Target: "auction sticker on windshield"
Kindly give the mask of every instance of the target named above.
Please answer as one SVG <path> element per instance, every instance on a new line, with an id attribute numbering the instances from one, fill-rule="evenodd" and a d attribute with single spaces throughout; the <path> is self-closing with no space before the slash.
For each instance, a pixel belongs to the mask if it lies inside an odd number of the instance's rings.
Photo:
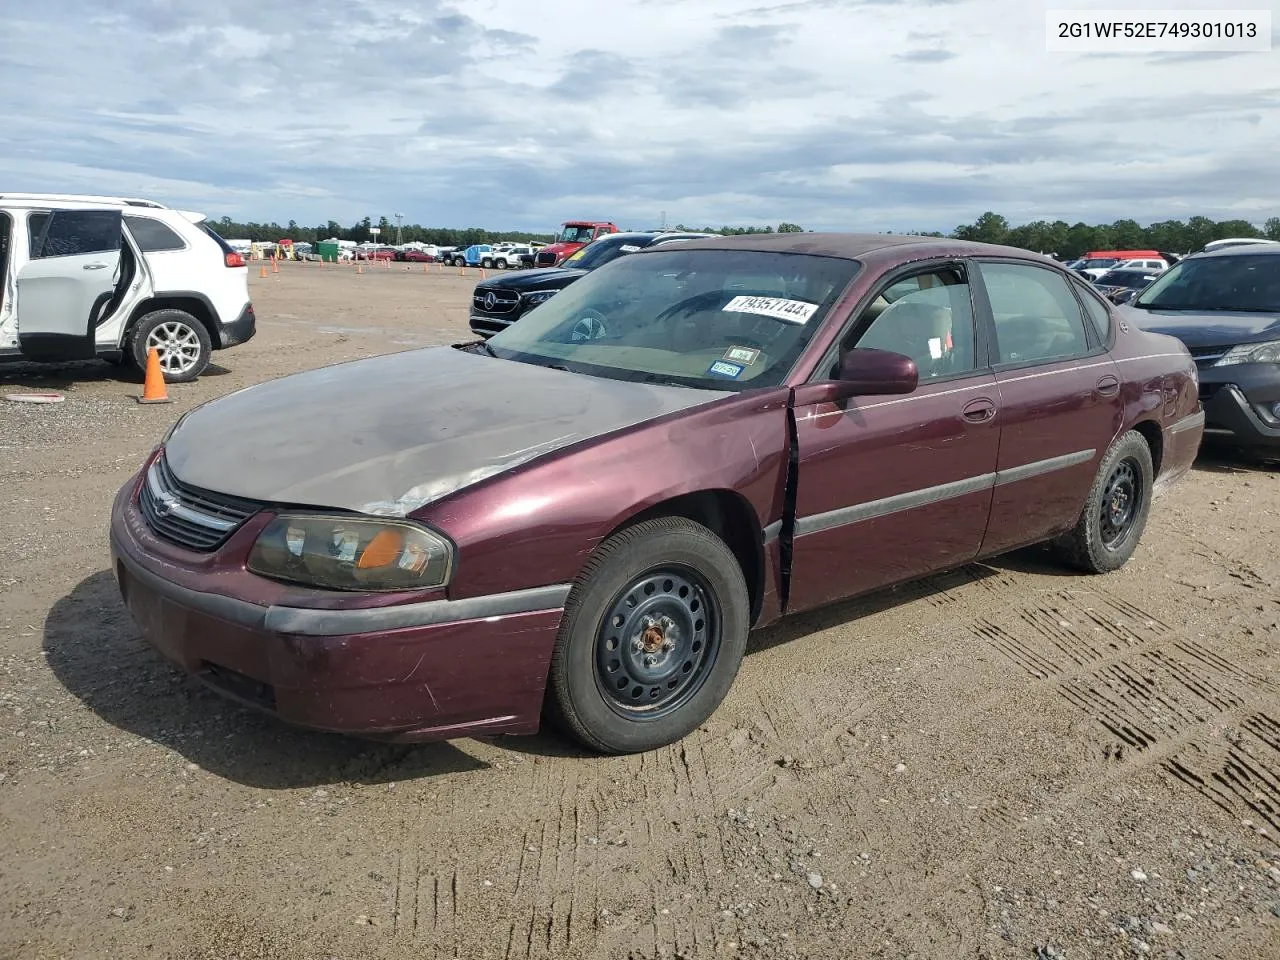
<path id="1" fill-rule="evenodd" d="M 739 346 L 731 346 L 724 355 L 723 359 L 728 362 L 737 364 L 750 365 L 754 364 L 760 353 L 760 350 L 754 348 Z"/>
<path id="2" fill-rule="evenodd" d="M 742 374 L 744 367 L 738 364 L 721 361 L 716 361 L 709 366 L 707 373 L 708 375 L 732 379 L 736 379 Z"/>
<path id="3" fill-rule="evenodd" d="M 790 323 L 804 325 L 817 310 L 818 305 L 804 301 L 773 297 L 753 296 L 736 296 L 723 307 L 724 312 L 750 313 L 769 317 Z"/>

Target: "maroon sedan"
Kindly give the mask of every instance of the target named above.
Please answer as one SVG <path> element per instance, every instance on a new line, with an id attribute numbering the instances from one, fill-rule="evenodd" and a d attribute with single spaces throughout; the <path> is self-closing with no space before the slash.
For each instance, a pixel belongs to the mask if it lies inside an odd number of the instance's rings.
<path id="1" fill-rule="evenodd" d="M 203 681 L 231 696 L 308 727 L 410 741 L 537 729 L 545 702 L 573 735 L 600 751 L 643 751 L 681 738 L 709 716 L 731 687 L 751 629 L 804 610 L 1045 540 L 1072 566 L 1101 574 L 1123 565 L 1139 543 L 1154 496 L 1191 466 L 1203 429 L 1195 365 L 1179 341 L 1132 328 L 1075 275 L 1025 250 L 915 237 L 795 234 L 697 240 L 634 254 L 590 273 L 488 342 L 407 352 L 305 372 L 232 394 L 187 413 L 116 498 L 110 538 L 120 588 L 147 641 Z"/>

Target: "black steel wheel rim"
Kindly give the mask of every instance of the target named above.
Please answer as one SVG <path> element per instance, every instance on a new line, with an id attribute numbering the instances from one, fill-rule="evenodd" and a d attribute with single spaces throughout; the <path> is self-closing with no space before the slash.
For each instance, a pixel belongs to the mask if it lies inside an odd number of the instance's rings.
<path id="1" fill-rule="evenodd" d="M 1118 549 L 1127 541 L 1139 516 L 1142 499 L 1145 495 L 1139 466 L 1133 458 L 1125 458 L 1115 465 L 1105 484 L 1100 509 L 1100 530 L 1103 546 L 1110 550 Z"/>
<path id="2" fill-rule="evenodd" d="M 712 670 L 721 646 L 722 618 L 718 599 L 703 577 L 694 570 L 681 566 L 664 566 L 640 574 L 613 598 L 597 633 L 595 649 L 595 677 L 600 694 L 611 709 L 627 719 L 641 721 L 660 719 L 681 708 L 702 688 Z"/>

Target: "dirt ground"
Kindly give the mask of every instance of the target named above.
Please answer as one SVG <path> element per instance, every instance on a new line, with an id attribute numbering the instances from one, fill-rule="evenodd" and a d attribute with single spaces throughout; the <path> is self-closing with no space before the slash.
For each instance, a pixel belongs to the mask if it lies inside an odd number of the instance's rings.
<path id="1" fill-rule="evenodd" d="M 66 403 L 42 408 L 0 403 L 0 958 L 58 958 L 672 958 L 1233 958 L 1280 958 L 1280 473 L 1213 455 L 1156 504 L 1139 553 L 1119 574 L 1092 578 L 1066 574 L 1035 549 L 800 618 L 758 634 L 727 702 L 701 730 L 673 748 L 623 759 L 587 756 L 556 734 L 401 748 L 297 731 L 227 703 L 177 674 L 141 643 L 109 575 L 106 530 L 111 496 L 177 416 L 198 402 L 269 378 L 346 359 L 464 339 L 472 274 L 292 264 L 252 284 L 260 333 L 195 384 L 171 387 L 174 405 L 137 406 L 139 385 L 105 364 L 0 367 L 0 393 L 27 386 L 65 390 Z"/>

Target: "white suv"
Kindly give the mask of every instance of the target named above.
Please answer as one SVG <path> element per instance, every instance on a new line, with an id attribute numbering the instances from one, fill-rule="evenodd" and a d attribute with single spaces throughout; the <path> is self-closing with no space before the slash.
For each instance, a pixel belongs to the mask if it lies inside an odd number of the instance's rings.
<path id="1" fill-rule="evenodd" d="M 256 321 L 249 295 L 246 262 L 206 224 L 204 215 L 173 210 L 148 200 L 90 196 L 0 193 L 0 359 L 59 361 L 99 358 L 144 368 L 149 350 L 156 347 L 166 381 L 183 382 L 196 379 L 209 363 L 211 351 L 241 344 L 255 335 Z"/>

